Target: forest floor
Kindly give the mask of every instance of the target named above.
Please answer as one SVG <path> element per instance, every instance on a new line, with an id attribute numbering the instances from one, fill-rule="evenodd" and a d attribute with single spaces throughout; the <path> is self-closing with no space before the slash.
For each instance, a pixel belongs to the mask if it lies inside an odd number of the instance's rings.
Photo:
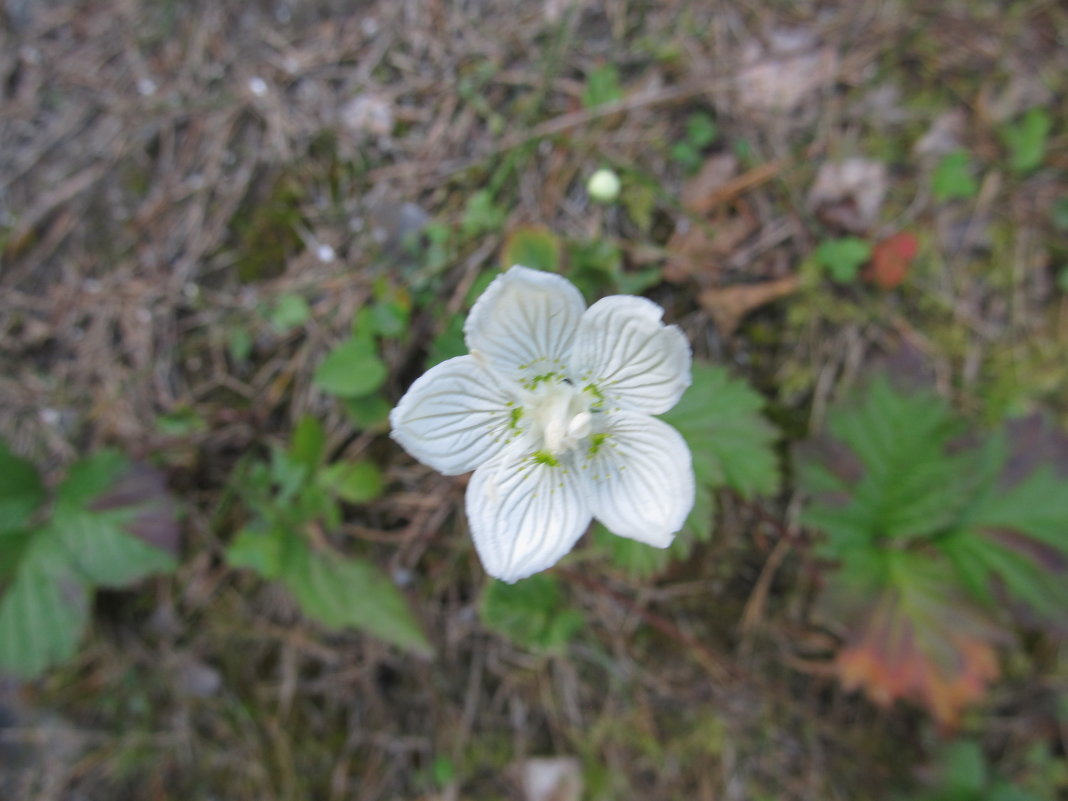
<path id="1" fill-rule="evenodd" d="M 933 799 L 972 742 L 985 762 L 974 770 L 1041 799 L 1068 795 L 1068 654 L 1059 638 L 1035 631 L 999 647 L 1000 677 L 949 727 L 908 701 L 882 707 L 840 685 L 831 666 L 844 632 L 813 605 L 822 574 L 798 517 L 792 446 L 822 428 L 829 407 L 878 363 L 917 375 L 980 428 L 1040 410 L 1064 430 L 1068 410 L 1068 9 L 1060 2 L 628 2 L 477 0 L 473 2 L 30 2 L 7 0 L 0 11 L 0 436 L 55 484 L 74 459 L 108 446 L 159 468 L 182 512 L 177 572 L 96 596 L 90 629 L 76 656 L 31 682 L 0 681 L 0 796 L 13 799 L 529 799 Z M 583 627 L 542 654 L 485 625 L 478 606 L 488 580 L 471 546 L 463 514 L 464 478 L 444 477 L 414 462 L 390 440 L 382 417 L 428 360 L 462 352 L 459 329 L 472 297 L 496 271 L 528 251 L 571 276 L 591 297 L 613 291 L 646 293 L 688 334 L 696 359 L 724 366 L 759 391 L 780 434 L 781 490 L 755 499 L 721 493 L 710 540 L 643 579 L 593 556 L 551 572 Z M 322 422 L 328 454 L 375 464 L 385 491 L 346 509 L 334 546 L 368 556 L 402 588 L 435 653 L 423 659 L 352 629 L 330 630 L 307 619 L 280 586 L 226 565 L 224 551 L 254 511 L 242 506 L 242 470 L 288 440 L 306 414 Z M 352 405 L 324 391 L 315 371 L 363 309 L 401 310 L 403 323 L 375 340 L 387 377 L 373 400 Z M 603 166 L 623 179 L 617 203 L 591 203 L 586 179 Z"/>

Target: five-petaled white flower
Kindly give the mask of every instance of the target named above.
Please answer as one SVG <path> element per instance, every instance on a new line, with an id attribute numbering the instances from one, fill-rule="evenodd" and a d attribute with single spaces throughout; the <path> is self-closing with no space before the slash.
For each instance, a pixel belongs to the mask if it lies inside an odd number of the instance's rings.
<path id="1" fill-rule="evenodd" d="M 415 458 L 449 476 L 475 470 L 466 492 L 466 509 L 476 548 L 488 574 L 510 583 L 550 567 L 572 549 L 594 516 L 615 534 L 663 548 L 669 545 L 694 505 L 694 479 L 689 448 L 675 428 L 652 416 L 672 409 L 690 383 L 691 353 L 681 329 L 661 323 L 662 308 L 647 299 L 631 296 L 607 296 L 587 308 L 577 288 L 561 276 L 516 266 L 495 279 L 475 304 L 463 328 L 470 354 L 439 363 L 416 381 L 391 413 L 392 436 Z"/>

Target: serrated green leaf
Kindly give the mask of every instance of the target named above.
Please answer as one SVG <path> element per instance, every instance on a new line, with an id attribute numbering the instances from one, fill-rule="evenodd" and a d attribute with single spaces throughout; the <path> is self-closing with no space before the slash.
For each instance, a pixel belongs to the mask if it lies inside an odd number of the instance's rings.
<path id="1" fill-rule="evenodd" d="M 772 446 L 776 436 L 775 428 L 759 413 L 764 404 L 763 398 L 743 381 L 731 377 L 726 369 L 717 366 L 694 364 L 693 383 L 675 408 L 661 417 L 679 431 L 689 444 L 693 457 L 695 473 L 699 483 L 712 488 L 728 486 L 746 497 L 777 491 L 779 479 L 778 461 Z"/>
<path id="2" fill-rule="evenodd" d="M 115 451 L 103 451 L 76 462 L 59 488 L 51 517 L 36 529 L 0 535 L 5 558 L 13 560 L 2 571 L 11 580 L 0 602 L 0 669 L 30 677 L 72 655 L 87 623 L 90 597 L 96 586 L 122 586 L 149 573 L 174 568 L 174 559 L 168 552 L 147 543 L 132 533 L 157 533 L 173 520 L 169 503 L 160 508 L 163 482 L 143 472 L 131 474 L 129 463 Z"/>
<path id="3" fill-rule="evenodd" d="M 346 398 L 367 396 L 379 388 L 384 382 L 388 373 L 386 366 L 377 354 L 373 341 L 366 337 L 353 337 L 336 346 L 326 357 L 316 370 L 313 379 L 316 386 L 327 393 Z"/>
<path id="4" fill-rule="evenodd" d="M 838 283 L 850 283 L 856 279 L 861 266 L 870 260 L 872 253 L 872 246 L 868 241 L 855 237 L 845 237 L 823 241 L 813 254 L 815 261 Z"/>
<path id="5" fill-rule="evenodd" d="M 1011 488 L 986 493 L 969 517 L 970 526 L 982 528 L 1002 528 L 1022 532 L 1048 545 L 1068 554 L 1068 480 L 1057 477 L 1049 467 L 1041 467 Z"/>
<path id="6" fill-rule="evenodd" d="M 823 514 L 826 521 L 834 518 L 868 534 L 872 538 L 915 538 L 946 530 L 958 520 L 987 474 L 975 469 L 976 454 L 971 450 L 949 455 L 947 448 L 951 441 L 963 431 L 962 423 L 942 400 L 928 393 L 908 395 L 895 391 L 883 376 L 873 381 L 863 399 L 836 407 L 827 419 L 831 434 L 854 451 L 863 466 L 863 475 L 852 489 L 851 509 L 847 512 L 830 512 L 817 508 L 810 510 L 810 520 Z"/>
<path id="7" fill-rule="evenodd" d="M 76 567 L 87 583 L 97 586 L 122 587 L 153 573 L 172 570 L 176 565 L 174 558 L 164 550 L 148 544 L 126 532 L 123 527 L 131 522 L 136 513 L 136 508 L 102 512 L 71 511 L 60 508 L 46 530 L 39 535 L 43 539 L 54 539 L 55 543 L 66 551 L 66 561 Z"/>
<path id="8" fill-rule="evenodd" d="M 314 552 L 301 541 L 293 539 L 285 552 L 280 579 L 296 599 L 305 613 L 326 626 L 335 628 L 352 627 L 364 630 L 381 639 L 421 656 L 432 656 L 432 649 L 403 596 L 392 582 L 370 563 L 356 558 L 346 558 Z"/>
<path id="9" fill-rule="evenodd" d="M 52 665 L 70 658 L 74 653 L 88 621 L 90 593 L 85 584 L 72 568 L 44 547 L 31 549 L 22 561 L 17 576 L 0 600 L 0 673 L 8 673 L 27 678 L 34 677 Z"/>
<path id="10" fill-rule="evenodd" d="M 13 454 L 4 442 L 0 440 L 0 534 L 21 528 L 26 525 L 45 498 L 45 490 L 38 473 L 32 463 Z"/>
<path id="11" fill-rule="evenodd" d="M 349 503 L 364 503 L 381 496 L 383 489 L 383 480 L 381 471 L 375 464 L 365 461 L 358 462 L 339 462 L 329 466 L 322 473 L 320 480 L 323 487 Z"/>
<path id="12" fill-rule="evenodd" d="M 286 536 L 284 532 L 276 530 L 261 530 L 251 527 L 247 527 L 241 530 L 227 549 L 226 554 L 227 561 L 232 567 L 250 569 L 266 579 L 275 579 L 281 576 L 283 552 Z"/>
<path id="13" fill-rule="evenodd" d="M 544 574 L 538 574 L 513 584 L 496 581 L 489 582 L 484 589 L 480 606 L 480 613 L 483 623 L 490 629 L 520 645 L 540 653 L 559 653 L 584 624 L 584 618 L 579 611 L 568 607 L 555 577 Z"/>

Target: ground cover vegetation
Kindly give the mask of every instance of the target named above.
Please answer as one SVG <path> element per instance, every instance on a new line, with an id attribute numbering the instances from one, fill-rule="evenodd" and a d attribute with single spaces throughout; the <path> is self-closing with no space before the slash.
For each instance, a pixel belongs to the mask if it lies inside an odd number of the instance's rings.
<path id="1" fill-rule="evenodd" d="M 503 2 L 7 3 L 0 17 L 0 797 L 34 799 L 816 799 L 1053 799 L 1068 794 L 1068 108 L 1068 12 L 1060 2 Z M 611 535 L 597 523 L 557 566 L 511 585 L 489 579 L 475 555 L 463 510 L 467 476 L 443 476 L 408 457 L 389 437 L 389 411 L 419 374 L 466 350 L 462 324 L 476 298 L 511 264 L 564 274 L 591 303 L 610 293 L 650 297 L 693 345 L 693 385 L 663 419 L 684 437 L 693 455 L 697 499 L 682 531 L 664 551 Z"/>

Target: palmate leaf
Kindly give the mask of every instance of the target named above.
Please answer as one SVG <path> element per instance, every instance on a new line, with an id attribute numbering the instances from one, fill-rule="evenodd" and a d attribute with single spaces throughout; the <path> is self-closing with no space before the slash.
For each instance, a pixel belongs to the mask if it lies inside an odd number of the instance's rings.
<path id="1" fill-rule="evenodd" d="M 96 586 L 124 586 L 151 573 L 173 569 L 176 560 L 169 552 L 150 544 L 138 536 L 146 519 L 158 523 L 159 495 L 151 494 L 108 495 L 116 487 L 156 487 L 155 483 L 127 482 L 126 478 L 134 469 L 119 453 L 104 450 L 73 465 L 57 492 L 52 518 L 27 532 L 16 563 L 10 569 L 11 580 L 0 601 L 0 670 L 29 677 L 72 655 L 87 625 L 89 602 Z"/>
<path id="2" fill-rule="evenodd" d="M 730 487 L 745 497 L 776 492 L 779 484 L 778 460 L 772 446 L 777 436 L 775 429 L 761 414 L 765 400 L 744 381 L 731 377 L 726 368 L 696 363 L 693 368 L 693 382 L 677 405 L 662 416 L 663 420 L 678 429 L 690 446 L 698 483 L 711 488 Z"/>
<path id="3" fill-rule="evenodd" d="M 800 484 L 813 496 L 803 520 L 826 534 L 820 553 L 835 560 L 839 570 L 830 578 L 825 595 L 838 615 L 855 620 L 855 634 L 839 655 L 839 675 L 846 686 L 862 686 L 880 703 L 907 697 L 926 705 L 941 722 L 950 723 L 996 673 L 993 647 L 1000 635 L 991 620 L 1028 607 L 1049 622 L 1060 623 L 1068 610 L 1068 485 L 1046 468 L 1035 469 L 1034 448 L 1022 443 L 1027 459 L 1014 457 L 1008 433 L 963 440 L 964 421 L 932 394 L 901 394 L 879 378 L 860 399 L 834 407 L 828 414 L 831 435 L 798 455 Z"/>
<path id="4" fill-rule="evenodd" d="M 860 402 L 847 402 L 834 408 L 828 418 L 829 434 L 852 451 L 860 467 L 855 476 L 848 476 L 844 485 L 850 497 L 846 508 L 829 508 L 818 501 L 810 510 L 811 523 L 827 530 L 833 539 L 843 533 L 849 537 L 866 535 L 874 539 L 913 539 L 939 532 L 953 525 L 973 496 L 983 476 L 974 470 L 974 455 L 966 451 L 951 455 L 946 448 L 965 430 L 962 423 L 939 397 L 926 393 L 907 395 L 895 391 L 884 377 L 874 380 Z M 801 470 L 802 481 L 813 478 L 814 471 Z M 849 528 L 847 532 L 836 532 L 837 525 Z"/>

